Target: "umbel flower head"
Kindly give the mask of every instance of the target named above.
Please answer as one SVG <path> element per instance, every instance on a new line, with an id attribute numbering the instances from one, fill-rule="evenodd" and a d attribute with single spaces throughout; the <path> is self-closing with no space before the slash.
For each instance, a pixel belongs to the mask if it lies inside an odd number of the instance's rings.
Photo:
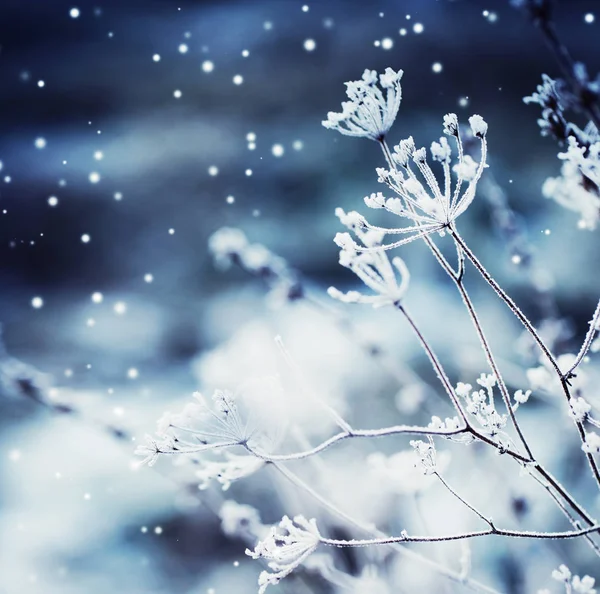
<path id="1" fill-rule="evenodd" d="M 349 233 L 338 233 L 335 239 L 336 243 L 341 249 L 339 259 L 341 265 L 350 269 L 376 294 L 364 295 L 355 290 L 344 293 L 333 287 L 328 288 L 329 295 L 334 298 L 346 303 L 364 303 L 379 307 L 392 304 L 398 304 L 404 296 L 407 290 L 410 276 L 407 268 L 403 260 L 397 256 L 391 261 L 384 251 L 375 249 L 371 251 L 360 253 L 355 248 L 355 243 Z M 357 212 L 346 213 L 339 207 L 335 212 L 342 223 L 354 232 L 365 248 L 376 248 L 381 245 L 384 234 L 380 231 L 373 229 L 365 230 L 367 224 L 363 217 Z M 400 276 L 399 282 L 396 275 Z"/>
<path id="2" fill-rule="evenodd" d="M 225 491 L 234 480 L 250 475 L 263 466 L 264 462 L 250 452 L 266 452 L 279 444 L 284 430 L 281 387 L 275 378 L 266 378 L 252 382 L 248 382 L 235 394 L 228 391 L 216 390 L 210 402 L 199 393 L 194 393 L 194 401 L 186 406 L 180 414 L 166 412 L 158 422 L 156 437 L 147 436 L 147 444 L 138 446 L 136 454 L 144 457 L 142 462 L 152 466 L 161 455 L 176 455 L 190 459 L 197 465 L 197 474 L 200 489 L 207 488 L 212 479 L 219 480 Z M 234 448 L 241 450 L 242 454 L 235 454 L 227 450 Z"/>
<path id="3" fill-rule="evenodd" d="M 342 113 L 329 112 L 327 118 L 322 123 L 325 128 L 336 130 L 345 135 L 367 138 L 378 141 L 382 141 L 394 122 L 401 102 L 401 88 L 400 81 L 403 74 L 402 69 L 397 72 L 388 67 L 383 74 L 378 75 L 376 71 L 365 69 L 361 80 L 346 82 L 346 93 L 350 101 L 342 103 Z"/>
<path id="4" fill-rule="evenodd" d="M 269 567 L 274 572 L 262 571 L 259 577 L 259 594 L 264 594 L 268 586 L 277 584 L 301 564 L 319 545 L 321 537 L 314 519 L 308 520 L 299 514 L 292 520 L 285 515 L 277 527 L 273 526 L 266 538 L 258 542 L 254 550 L 246 549 L 246 554 L 255 559 L 266 559 Z"/>

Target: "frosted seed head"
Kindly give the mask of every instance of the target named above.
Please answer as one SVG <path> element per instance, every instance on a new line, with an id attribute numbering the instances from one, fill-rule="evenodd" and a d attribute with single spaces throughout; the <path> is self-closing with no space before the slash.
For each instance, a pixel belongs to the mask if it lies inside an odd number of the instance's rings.
<path id="1" fill-rule="evenodd" d="M 488 126 L 484 119 L 480 115 L 474 114 L 469 119 L 469 123 L 474 136 L 481 138 L 485 137 L 487 132 Z"/>
<path id="2" fill-rule="evenodd" d="M 444 133 L 451 136 L 458 136 L 458 116 L 454 113 L 450 113 L 445 115 L 444 114 L 443 123 L 444 129 Z"/>

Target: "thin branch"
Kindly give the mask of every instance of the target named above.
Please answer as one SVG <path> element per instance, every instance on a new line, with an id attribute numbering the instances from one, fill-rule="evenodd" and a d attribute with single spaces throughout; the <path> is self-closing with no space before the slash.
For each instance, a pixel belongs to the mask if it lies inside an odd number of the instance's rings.
<path id="1" fill-rule="evenodd" d="M 349 431 L 341 432 L 333 436 L 314 447 L 305 451 L 288 454 L 270 454 L 251 449 L 247 446 L 248 451 L 257 457 L 268 462 L 297 460 L 308 458 L 325 450 L 337 443 L 341 441 L 356 438 L 378 438 L 388 436 L 401 434 L 420 435 L 436 435 L 447 437 L 467 433 L 468 429 L 463 427 L 452 430 L 446 430 L 415 426 L 400 425 L 380 429 L 366 430 L 352 429 Z"/>
<path id="2" fill-rule="evenodd" d="M 572 531 L 556 532 L 545 532 L 512 530 L 495 528 L 481 531 L 475 531 L 443 536 L 411 536 L 407 534 L 403 536 L 360 540 L 354 540 L 330 539 L 321 537 L 320 542 L 327 545 L 341 547 L 362 547 L 376 545 L 385 545 L 393 543 L 420 542 L 441 542 L 467 539 L 485 536 L 494 535 L 517 538 L 548 539 L 552 540 L 577 538 L 595 532 L 600 532 L 600 525 L 594 525 L 594 526 Z"/>
<path id="3" fill-rule="evenodd" d="M 484 279 L 494 290 L 499 297 L 504 301 L 514 315 L 522 324 L 534 340 L 549 362 L 560 381 L 561 386 L 567 402 L 570 402 L 572 398 L 567 377 L 561 371 L 556 360 L 535 329 L 532 324 L 515 303 L 486 270 L 455 229 L 451 227 L 449 232 Z M 598 487 L 600 488 L 600 470 L 593 454 L 586 452 L 585 454 Z M 574 422 L 576 426 L 582 443 L 586 442 L 586 432 L 582 422 L 573 417 Z"/>
<path id="4" fill-rule="evenodd" d="M 382 544 L 388 544 L 396 551 L 405 557 L 422 563 L 433 569 L 441 575 L 457 583 L 465 586 L 475 591 L 483 592 L 487 594 L 500 594 L 498 591 L 470 578 L 464 579 L 459 573 L 444 567 L 425 557 L 401 545 L 399 540 L 395 540 L 372 526 L 360 522 L 339 508 L 333 503 L 321 495 L 296 475 L 280 464 L 273 463 L 274 467 L 284 476 L 299 488 L 303 490 L 333 514 L 347 522 L 356 528 L 376 538 L 390 541 Z"/>
<path id="5" fill-rule="evenodd" d="M 567 380 L 574 377 L 574 372 L 578 366 L 579 366 L 591 347 L 593 340 L 598 330 L 598 326 L 600 319 L 600 301 L 599 301 L 591 321 L 589 323 L 590 326 L 588 331 L 573 365 L 569 369 L 564 375 Z"/>

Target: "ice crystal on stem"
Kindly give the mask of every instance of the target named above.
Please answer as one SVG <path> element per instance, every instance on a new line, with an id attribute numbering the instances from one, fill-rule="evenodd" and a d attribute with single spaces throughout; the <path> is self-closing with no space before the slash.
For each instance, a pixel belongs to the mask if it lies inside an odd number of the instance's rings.
<path id="1" fill-rule="evenodd" d="M 425 475 L 435 474 L 437 471 L 437 463 L 436 450 L 431 437 L 428 443 L 421 440 L 414 440 L 410 441 L 410 445 L 413 447 L 418 459 L 418 462 Z"/>
<path id="2" fill-rule="evenodd" d="M 399 303 L 407 291 L 410 276 L 407 267 L 401 258 L 397 257 L 391 261 L 384 251 L 370 251 L 362 254 L 355 249 L 355 242 L 348 233 L 338 233 L 335 240 L 337 245 L 341 248 L 339 259 L 341 265 L 348 268 L 358 276 L 368 287 L 374 291 L 376 295 L 364 295 L 356 291 L 342 292 L 333 287 L 328 288 L 329 295 L 334 298 L 346 303 L 363 303 L 370 304 L 375 307 Z M 360 214 L 354 212 L 346 213 L 339 207 L 335 212 L 342 223 L 354 232 L 364 247 L 373 248 L 380 246 L 383 239 L 383 232 L 365 229 L 366 223 Z M 400 276 L 399 282 L 396 274 Z"/>
<path id="3" fill-rule="evenodd" d="M 467 384 L 459 382 L 456 387 L 456 394 L 466 401 L 466 409 L 468 413 L 474 416 L 482 428 L 492 437 L 496 437 L 506 425 L 507 419 L 506 415 L 501 415 L 496 411 L 494 393 L 493 389 L 496 385 L 496 379 L 494 375 L 481 374 L 477 382 L 484 389 L 478 390 L 473 390 L 471 384 Z"/>
<path id="4" fill-rule="evenodd" d="M 394 122 L 401 102 L 401 88 L 400 81 L 403 74 L 402 69 L 397 72 L 388 67 L 383 74 L 378 75 L 376 71 L 366 69 L 363 74 L 362 79 L 345 83 L 347 88 L 346 93 L 350 101 L 342 103 L 342 113 L 329 112 L 327 118 L 322 123 L 325 128 L 336 130 L 345 135 L 368 138 L 379 141 L 384 138 Z"/>
<path id="5" fill-rule="evenodd" d="M 246 554 L 255 559 L 265 559 L 272 572 L 264 571 L 259 575 L 259 594 L 263 594 L 269 585 L 275 585 L 297 568 L 319 545 L 321 537 L 314 519 L 307 520 L 301 514 L 292 520 L 285 515 L 277 527 L 272 527 L 267 537 L 258 543 L 254 550 L 246 549 Z"/>
<path id="6" fill-rule="evenodd" d="M 577 575 L 573 575 L 567 566 L 562 563 L 557 570 L 552 571 L 552 578 L 564 584 L 566 593 L 575 592 L 579 594 L 595 594 L 596 590 L 594 587 L 595 583 L 595 579 L 588 575 L 581 577 Z"/>

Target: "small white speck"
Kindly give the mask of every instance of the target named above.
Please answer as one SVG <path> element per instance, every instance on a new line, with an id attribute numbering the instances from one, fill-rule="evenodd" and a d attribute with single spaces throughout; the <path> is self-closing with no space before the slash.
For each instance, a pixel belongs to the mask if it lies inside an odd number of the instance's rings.
<path id="1" fill-rule="evenodd" d="M 154 279 L 153 275 L 150 273 L 148 273 L 144 275 L 144 281 L 147 283 L 152 283 Z"/>
<path id="2" fill-rule="evenodd" d="M 438 73 L 442 72 L 443 68 L 443 66 L 440 62 L 436 62 L 432 64 L 432 70 L 434 73 Z"/>
<path id="3" fill-rule="evenodd" d="M 135 368 L 130 368 L 127 372 L 127 377 L 130 379 L 136 379 L 139 377 L 139 373 L 137 369 Z"/>
<path id="4" fill-rule="evenodd" d="M 242 51 L 242 56 L 244 57 L 248 57 L 250 54 L 250 52 L 246 49 Z"/>
<path id="5" fill-rule="evenodd" d="M 419 34 L 423 32 L 424 30 L 424 26 L 420 23 L 416 23 L 413 25 L 413 29 L 414 33 Z"/>
<path id="6" fill-rule="evenodd" d="M 98 304 L 102 302 L 103 300 L 103 294 L 99 292 L 94 292 L 91 297 L 92 302 L 96 304 Z"/>
<path id="7" fill-rule="evenodd" d="M 381 41 L 379 40 L 375 40 L 373 43 L 374 46 L 376 47 L 380 47 L 381 45 Z"/>
<path id="8" fill-rule="evenodd" d="M 307 5 L 303 5 L 302 7 L 302 11 L 304 12 L 308 12 L 309 10 L 309 6 Z"/>
<path id="9" fill-rule="evenodd" d="M 521 260 L 521 256 L 518 254 L 514 254 L 511 258 L 512 263 L 516 265 L 520 264 L 522 259 Z"/>
<path id="10" fill-rule="evenodd" d="M 114 195 L 114 199 L 117 201 L 121 201 L 123 197 L 123 194 L 120 192 L 116 192 Z"/>
<path id="11" fill-rule="evenodd" d="M 294 150 L 299 151 L 303 149 L 304 145 L 303 141 L 301 140 L 295 140 L 292 145 Z"/>
<path id="12" fill-rule="evenodd" d="M 469 102 L 469 101 L 468 97 L 460 97 L 458 101 L 459 106 L 464 108 L 468 106 Z"/>
<path id="13" fill-rule="evenodd" d="M 213 72 L 214 68 L 214 64 L 213 62 L 209 60 L 205 60 L 202 64 L 202 70 L 207 73 Z"/>
<path id="14" fill-rule="evenodd" d="M 122 315 L 126 313 L 127 309 L 127 306 L 125 302 L 120 301 L 116 303 L 115 304 L 113 308 L 114 312 L 118 315 Z"/>
<path id="15" fill-rule="evenodd" d="M 161 56 L 159 54 L 155 54 L 152 56 L 152 60 L 155 62 L 159 62 L 161 60 Z"/>
<path id="16" fill-rule="evenodd" d="M 587 13 L 586 15 L 585 13 L 584 19 L 585 23 L 590 24 L 594 23 L 595 19 L 595 15 L 592 13 Z"/>
<path id="17" fill-rule="evenodd" d="M 316 42 L 312 39 L 309 38 L 304 41 L 303 46 L 306 51 L 311 52 L 315 50 L 316 48 Z"/>
<path id="18" fill-rule="evenodd" d="M 390 38 L 385 38 L 381 40 L 381 45 L 382 49 L 387 50 L 389 50 L 393 48 L 394 43 L 392 39 Z"/>
<path id="19" fill-rule="evenodd" d="M 43 307 L 44 303 L 43 299 L 41 297 L 37 296 L 32 298 L 31 303 L 32 307 L 36 309 L 39 309 Z"/>
<path id="20" fill-rule="evenodd" d="M 284 154 L 285 150 L 282 144 L 274 144 L 272 147 L 271 151 L 274 157 L 282 157 Z"/>
<path id="21" fill-rule="evenodd" d="M 94 327 L 96 323 L 95 319 L 93 318 L 88 318 L 86 321 L 86 325 L 89 327 Z"/>
<path id="22" fill-rule="evenodd" d="M 238 74 L 233 77 L 233 83 L 236 85 L 240 85 L 243 83 L 243 79 L 244 80 L 242 75 L 241 75 Z"/>
<path id="23" fill-rule="evenodd" d="M 100 174 L 97 172 L 91 172 L 89 175 L 89 179 L 90 183 L 95 184 L 99 183 L 99 182 L 101 178 Z"/>
<path id="24" fill-rule="evenodd" d="M 543 229 L 543 234 L 547 236 L 551 234 L 551 230 L 549 229 L 545 229 L 544 231 Z"/>
<path id="25" fill-rule="evenodd" d="M 273 26 L 272 22 L 268 21 L 264 22 L 263 26 L 265 30 L 272 30 Z"/>
<path id="26" fill-rule="evenodd" d="M 74 19 L 78 18 L 80 15 L 80 10 L 76 7 L 72 7 L 69 12 L 69 16 Z"/>
<path id="27" fill-rule="evenodd" d="M 159 535 L 163 533 L 163 528 L 160 526 L 156 526 L 154 529 L 155 534 Z"/>
<path id="28" fill-rule="evenodd" d="M 407 33 L 407 29 L 405 28 L 401 28 L 399 29 L 399 33 L 401 36 L 405 36 Z"/>
<path id="29" fill-rule="evenodd" d="M 233 562 L 233 566 L 235 567 L 239 567 L 239 560 L 238 562 L 237 560 Z"/>
<path id="30" fill-rule="evenodd" d="M 37 86 L 40 88 L 43 88 L 45 86 L 45 82 L 44 80 L 40 80 L 37 82 Z"/>
<path id="31" fill-rule="evenodd" d="M 41 137 L 39 137 L 35 139 L 34 144 L 37 149 L 43 149 L 47 146 L 47 142 L 45 138 Z"/>
<path id="32" fill-rule="evenodd" d="M 251 151 L 256 149 L 256 144 L 252 142 L 250 143 L 248 143 L 248 150 L 252 150 Z"/>
<path id="33" fill-rule="evenodd" d="M 170 235 L 174 235 L 175 234 L 175 230 L 174 228 L 170 228 L 168 231 L 168 232 Z"/>
<path id="34" fill-rule="evenodd" d="M 94 159 L 99 161 L 100 159 L 101 161 L 104 157 L 104 155 L 102 151 L 99 150 L 94 152 Z"/>
<path id="35" fill-rule="evenodd" d="M 180 44 L 178 48 L 179 53 L 184 54 L 186 54 L 187 53 L 189 49 L 187 45 L 188 44 Z"/>
<path id="36" fill-rule="evenodd" d="M 148 532 L 148 528 L 146 526 L 142 526 L 140 529 L 141 532 L 145 534 L 146 533 Z"/>
<path id="37" fill-rule="evenodd" d="M 50 196 L 47 201 L 49 205 L 49 206 L 54 207 L 58 205 L 59 201 L 57 197 L 55 196 Z"/>
<path id="38" fill-rule="evenodd" d="M 226 197 L 226 200 L 227 204 L 231 204 L 235 203 L 235 197 L 232 195 L 230 195 Z"/>
<path id="39" fill-rule="evenodd" d="M 83 234 L 81 237 L 81 242 L 86 244 L 90 242 L 91 240 L 91 236 L 88 234 Z"/>
<path id="40" fill-rule="evenodd" d="M 245 171 L 245 175 L 249 177 L 250 175 L 251 177 L 253 173 L 252 169 L 246 169 Z"/>
<path id="41" fill-rule="evenodd" d="M 256 134 L 253 132 L 249 132 L 246 136 L 246 140 L 249 142 L 255 142 L 256 140 Z"/>
<path id="42" fill-rule="evenodd" d="M 181 98 L 182 97 L 182 93 L 180 89 L 179 91 L 178 89 L 173 92 L 173 96 L 177 99 Z"/>
<path id="43" fill-rule="evenodd" d="M 219 170 L 217 166 L 216 166 L 213 165 L 208 168 L 208 172 L 210 176 L 214 176 L 218 175 L 219 171 Z"/>
<path id="44" fill-rule="evenodd" d="M 323 21 L 323 26 L 328 29 L 329 29 L 333 28 L 334 24 L 334 22 L 332 18 L 325 18 Z"/>

